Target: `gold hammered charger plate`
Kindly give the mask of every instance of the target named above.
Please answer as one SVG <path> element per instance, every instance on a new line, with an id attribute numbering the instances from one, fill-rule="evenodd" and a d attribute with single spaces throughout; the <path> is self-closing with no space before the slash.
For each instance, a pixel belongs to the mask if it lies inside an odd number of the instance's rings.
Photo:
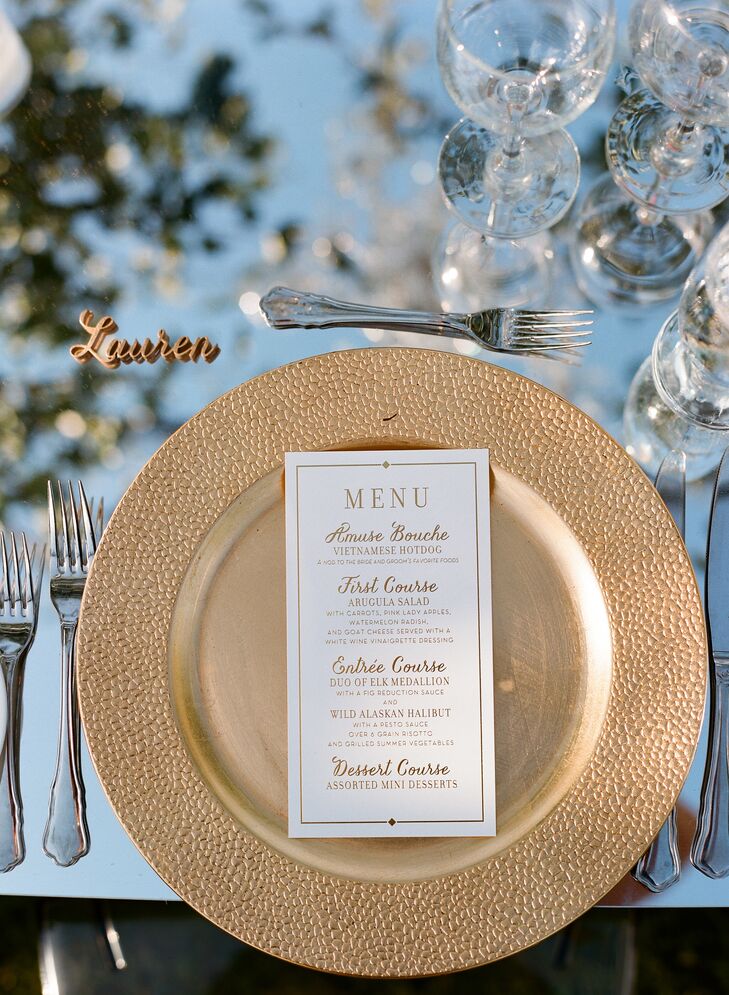
<path id="1" fill-rule="evenodd" d="M 169 439 L 138 475 L 109 522 L 86 587 L 78 638 L 78 683 L 85 730 L 98 775 L 124 827 L 153 868 L 188 903 L 219 926 L 257 948 L 309 967 L 350 974 L 390 977 L 438 974 L 483 964 L 535 943 L 573 920 L 618 883 L 653 837 L 676 799 L 694 753 L 703 714 L 706 656 L 703 614 L 689 558 L 669 514 L 643 473 L 616 443 L 583 413 L 539 385 L 483 362 L 437 351 L 375 348 L 319 356 L 264 374 L 214 401 Z M 489 447 L 491 456 L 497 836 L 489 839 L 293 840 L 287 838 L 285 592 L 282 462 L 286 450 Z"/>

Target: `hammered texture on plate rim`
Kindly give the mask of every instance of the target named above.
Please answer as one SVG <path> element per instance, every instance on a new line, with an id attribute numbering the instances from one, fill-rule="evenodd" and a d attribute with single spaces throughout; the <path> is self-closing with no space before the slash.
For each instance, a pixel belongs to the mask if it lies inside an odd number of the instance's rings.
<path id="1" fill-rule="evenodd" d="M 479 360 L 423 349 L 372 348 L 313 357 L 262 375 L 218 398 L 175 433 L 140 472 L 109 521 L 86 587 L 78 636 L 78 680 L 83 722 L 95 766 L 115 812 L 142 854 L 181 898 L 222 928 L 255 947 L 302 965 L 347 974 L 387 977 L 439 974 L 479 965 L 525 948 L 569 923 L 613 888 L 653 838 L 680 790 L 695 750 L 703 712 L 706 671 L 706 638 L 701 604 L 689 559 L 670 516 L 644 474 L 609 436 L 582 412 L 536 383 Z M 523 480 L 553 506 L 580 541 L 598 577 L 609 611 L 613 640 L 613 681 L 602 735 L 587 767 L 562 801 L 532 832 L 489 860 L 445 877 L 385 884 L 337 878 L 289 860 L 244 831 L 204 784 L 185 749 L 173 717 L 168 684 L 167 633 L 175 599 L 190 558 L 214 522 L 244 488 L 282 463 L 284 452 L 367 443 L 369 439 L 452 447 L 490 447 L 492 459 Z"/>

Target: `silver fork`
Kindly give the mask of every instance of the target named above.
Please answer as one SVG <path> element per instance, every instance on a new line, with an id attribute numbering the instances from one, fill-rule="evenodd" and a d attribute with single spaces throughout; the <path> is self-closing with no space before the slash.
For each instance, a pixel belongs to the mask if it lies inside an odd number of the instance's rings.
<path id="1" fill-rule="evenodd" d="M 77 481 L 78 499 L 74 496 L 72 484 L 68 482 L 66 497 L 59 480 L 56 492 L 49 480 L 48 491 L 50 566 L 50 594 L 61 624 L 61 710 L 56 765 L 50 793 L 49 811 L 43 838 L 43 851 L 60 866 L 71 866 L 88 852 L 89 840 L 80 752 L 80 728 L 76 687 L 75 662 L 75 639 L 81 600 L 87 576 L 96 551 L 97 534 L 92 523 L 92 505 L 88 501 L 81 482 Z M 103 506 L 100 501 L 97 511 L 97 527 L 99 537 L 103 521 Z"/>
<path id="2" fill-rule="evenodd" d="M 0 531 L 0 547 L 2 594 L 0 601 L 0 660 L 7 703 L 7 719 L 4 762 L 0 782 L 0 872 L 9 871 L 23 861 L 25 855 L 19 753 L 22 712 L 22 685 L 25 659 L 34 639 L 37 626 L 39 597 L 43 569 L 44 549 L 37 566 L 35 562 L 35 546 L 30 553 L 24 532 L 20 536 L 20 555 L 15 535 L 11 532 L 7 540 L 5 534 Z"/>
<path id="3" fill-rule="evenodd" d="M 488 351 L 527 355 L 536 354 L 559 358 L 555 353 L 569 356 L 574 350 L 590 345 L 587 329 L 592 323 L 591 310 L 537 311 L 497 308 L 470 313 L 431 313 L 360 305 L 283 287 L 274 287 L 260 300 L 260 309 L 269 326 L 277 329 L 298 328 L 370 327 L 469 339 Z"/>

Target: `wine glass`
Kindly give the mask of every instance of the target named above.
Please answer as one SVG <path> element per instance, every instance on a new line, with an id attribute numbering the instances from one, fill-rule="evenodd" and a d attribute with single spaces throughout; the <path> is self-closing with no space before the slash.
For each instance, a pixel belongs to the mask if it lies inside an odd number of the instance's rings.
<path id="1" fill-rule="evenodd" d="M 645 87 L 626 99 L 612 119 L 607 138 L 608 159 L 615 181 L 632 197 L 660 213 L 684 214 L 710 209 L 729 195 L 729 155 L 725 128 L 729 126 L 729 10 L 725 0 L 638 0 L 631 9 L 630 34 L 634 65 Z"/>
<path id="2" fill-rule="evenodd" d="M 678 314 L 681 331 L 688 347 L 697 354 L 703 364 L 716 372 L 723 372 L 729 384 L 729 224 L 727 224 L 714 239 L 702 261 L 692 273 L 684 288 L 679 305 Z"/>
<path id="3" fill-rule="evenodd" d="M 684 287 L 678 309 L 668 318 L 656 338 L 651 355 L 641 366 L 630 387 L 624 413 L 624 426 L 627 448 L 649 471 L 655 469 L 667 451 L 678 446 L 687 453 L 687 479 L 697 479 L 715 467 L 729 440 L 729 228 L 728 224 L 712 242 L 704 258 L 692 272 Z"/>
<path id="4" fill-rule="evenodd" d="M 543 303 L 549 283 L 549 268 L 553 259 L 553 250 L 547 232 L 521 239 L 502 239 L 489 236 L 458 221 L 446 228 L 436 246 L 432 263 L 435 287 L 443 310 L 449 312 L 465 312 L 476 311 L 486 307 L 533 307 Z"/>
<path id="5" fill-rule="evenodd" d="M 652 304 L 676 297 L 710 240 L 714 230 L 713 220 L 709 211 L 683 215 L 660 214 L 628 196 L 616 185 L 611 174 L 607 173 L 600 177 L 587 192 L 580 207 L 570 241 L 571 260 L 578 284 L 583 293 L 595 303 L 609 306 L 614 305 Z"/>
<path id="6" fill-rule="evenodd" d="M 707 210 L 729 195 L 729 99 L 729 8 L 725 0 L 638 0 L 632 5 L 630 36 L 635 65 L 642 87 L 632 90 L 613 115 L 605 141 L 609 170 L 620 191 L 608 192 L 610 180 L 598 180 L 579 213 L 571 250 L 574 270 L 582 290 L 596 303 L 650 303 L 675 297 L 712 236 L 713 222 Z"/>
<path id="7" fill-rule="evenodd" d="M 594 102 L 612 57 L 615 18 L 613 0 L 441 0 L 437 32 L 438 60 L 444 83 L 452 99 L 466 115 L 446 136 L 440 153 L 439 170 L 443 191 L 451 206 L 466 224 L 488 234 L 507 239 L 521 238 L 543 230 L 562 218 L 574 198 L 579 177 L 579 156 L 574 142 L 562 128 Z"/>
<path id="8" fill-rule="evenodd" d="M 613 0 L 440 0 L 437 33 L 438 62 L 447 91 L 465 115 L 446 136 L 439 156 L 439 176 L 446 202 L 461 221 L 446 232 L 434 261 L 435 281 L 443 307 L 521 306 L 538 303 L 546 294 L 551 253 L 546 237 L 534 238 L 558 221 L 570 207 L 577 189 L 580 168 L 577 147 L 562 126 L 577 117 L 593 102 L 603 81 L 613 51 L 615 18 Z"/>

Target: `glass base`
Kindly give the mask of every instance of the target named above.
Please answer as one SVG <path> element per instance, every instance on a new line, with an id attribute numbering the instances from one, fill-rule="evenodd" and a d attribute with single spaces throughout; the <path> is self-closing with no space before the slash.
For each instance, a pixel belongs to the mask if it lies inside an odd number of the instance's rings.
<path id="1" fill-rule="evenodd" d="M 676 310 L 664 323 L 655 340 L 651 355 L 641 366 L 629 389 L 624 411 L 624 430 L 627 451 L 651 474 L 656 472 L 661 461 L 673 449 L 686 453 L 688 480 L 700 479 L 715 468 L 729 442 L 729 383 L 717 377 L 685 340 L 679 326 L 679 314 Z"/>
<path id="2" fill-rule="evenodd" d="M 686 214 L 707 210 L 724 200 L 729 194 L 729 154 L 727 150 L 728 133 L 710 126 L 696 126 L 679 138 L 680 120 L 676 114 L 642 89 L 621 103 L 611 120 L 606 137 L 606 151 L 609 168 L 616 182 L 629 196 L 657 212 L 675 214 Z"/>
<path id="3" fill-rule="evenodd" d="M 483 233 L 506 239 L 525 238 L 553 226 L 569 209 L 577 190 L 580 170 L 579 155 L 572 139 L 565 131 L 559 130 L 524 141 L 519 155 L 510 162 L 502 150 L 509 137 L 484 128 L 467 118 L 462 118 L 445 137 L 439 156 L 439 177 L 447 203 L 465 224 Z"/>
<path id="4" fill-rule="evenodd" d="M 553 254 L 549 237 L 542 235 L 518 241 L 492 238 L 458 222 L 446 228 L 436 247 L 432 263 L 434 285 L 443 309 L 449 312 L 468 312 L 491 307 L 536 307 L 543 302 L 549 289 L 551 265 Z"/>
<path id="5" fill-rule="evenodd" d="M 690 420 L 706 428 L 716 431 L 729 432 L 729 379 L 726 374 L 726 364 L 705 351 L 694 347 L 694 341 L 686 336 L 680 325 L 678 309 L 664 323 L 654 343 L 652 353 L 653 377 L 665 400 Z"/>
<path id="6" fill-rule="evenodd" d="M 578 215 L 571 245 L 571 258 L 578 284 L 585 295 L 598 305 L 645 305 L 677 298 L 685 281 L 710 240 L 713 230 L 713 221 L 709 213 L 676 217 L 656 215 L 642 208 L 629 199 L 617 188 L 610 175 L 606 173 L 589 191 Z"/>
<path id="7" fill-rule="evenodd" d="M 644 469 L 650 477 L 654 477 L 663 459 L 672 450 L 682 450 L 686 456 L 686 477 L 689 482 L 700 479 L 716 468 L 729 441 L 729 431 L 717 431 L 687 420 L 669 406 L 657 389 L 653 374 L 652 358 L 648 357 L 642 364 L 631 383 L 624 410 L 623 424 L 625 449 Z"/>

